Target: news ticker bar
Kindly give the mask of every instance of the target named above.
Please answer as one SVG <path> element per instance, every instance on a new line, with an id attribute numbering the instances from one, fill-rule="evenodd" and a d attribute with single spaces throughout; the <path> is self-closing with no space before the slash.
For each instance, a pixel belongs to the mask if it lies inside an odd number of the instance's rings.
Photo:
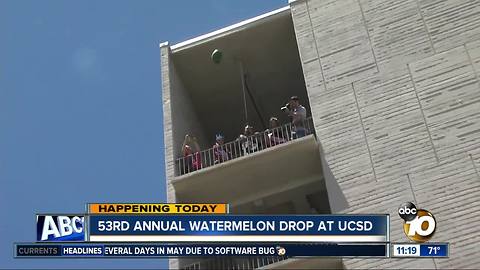
<path id="1" fill-rule="evenodd" d="M 387 243 L 366 244 L 362 243 L 301 244 L 296 243 L 268 244 L 253 244 L 249 245 L 245 244 L 234 245 L 218 244 L 156 244 L 148 243 L 126 244 L 98 243 L 99 244 L 86 243 L 82 244 L 78 243 L 58 243 L 53 244 L 35 243 L 16 243 L 14 249 L 16 258 L 70 258 L 74 257 L 87 258 L 133 258 L 178 257 L 239 256 L 243 257 L 254 256 L 276 256 L 299 257 L 388 257 L 389 248 Z"/>
<path id="2" fill-rule="evenodd" d="M 449 247 L 448 243 L 425 243 L 421 244 L 401 243 L 391 243 L 391 251 L 392 257 L 448 257 L 449 253 Z"/>
<path id="3" fill-rule="evenodd" d="M 426 243 L 420 244 L 398 243 L 325 243 L 320 244 L 316 243 L 307 244 L 303 243 L 249 244 L 187 244 L 125 243 L 53 243 L 16 243 L 14 249 L 16 258 L 37 258 L 41 257 L 54 258 L 70 258 L 74 257 L 87 258 L 145 258 L 164 257 L 237 256 L 241 257 L 250 256 L 276 256 L 299 257 L 387 257 L 410 258 L 414 257 L 421 258 L 447 258 L 449 253 L 448 243 Z"/>

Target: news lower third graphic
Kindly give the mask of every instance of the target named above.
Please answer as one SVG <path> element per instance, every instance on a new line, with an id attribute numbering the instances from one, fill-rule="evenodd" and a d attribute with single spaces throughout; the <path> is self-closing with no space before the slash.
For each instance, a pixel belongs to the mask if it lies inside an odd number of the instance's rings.
<path id="1" fill-rule="evenodd" d="M 374 257 L 379 258 L 400 257 L 448 257 L 448 243 L 424 243 L 432 238 L 436 228 L 435 218 L 428 210 L 419 209 L 412 203 L 406 203 L 397 210 L 405 224 L 403 229 L 408 239 L 416 243 L 390 243 L 390 216 L 386 214 L 340 215 L 230 215 L 228 204 L 203 204 L 105 203 L 95 203 L 86 205 L 86 213 L 76 214 L 36 214 L 37 237 L 36 242 L 14 244 L 14 253 L 16 258 L 37 258 L 41 257 L 62 258 L 80 257 L 85 258 L 142 258 L 233 256 L 271 256 L 288 258 L 293 257 Z"/>

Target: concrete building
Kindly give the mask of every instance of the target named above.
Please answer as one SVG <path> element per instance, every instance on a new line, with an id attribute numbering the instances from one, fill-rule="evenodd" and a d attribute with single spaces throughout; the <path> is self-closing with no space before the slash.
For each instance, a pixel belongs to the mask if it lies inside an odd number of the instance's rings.
<path id="1" fill-rule="evenodd" d="M 479 268 L 480 261 L 480 168 L 480 1 L 452 0 L 299 0 L 290 2 L 289 6 L 175 45 L 160 44 L 165 135 L 168 202 L 229 202 L 233 213 L 389 213 L 391 217 L 391 242 L 406 242 L 401 221 L 396 212 L 398 205 L 410 200 L 419 207 L 430 210 L 436 217 L 437 229 L 432 241 L 450 241 L 450 259 L 295 259 L 252 261 L 230 259 L 219 261 L 170 260 L 171 268 L 239 267 L 290 268 Z M 269 117 L 275 115 L 284 124 L 290 121 L 280 110 L 291 95 L 298 95 L 308 113 L 308 136 L 292 139 L 285 124 L 285 143 L 273 146 L 265 145 L 248 155 L 236 154 L 229 160 L 218 164 L 213 161 L 215 134 L 223 132 L 232 152 L 241 152 L 241 146 L 236 139 L 246 121 L 262 132 Z M 202 169 L 186 169 L 181 148 L 185 134 L 195 134 L 202 149 Z M 218 64 L 211 62 L 210 55 L 214 49 L 222 49 L 224 59 Z"/>

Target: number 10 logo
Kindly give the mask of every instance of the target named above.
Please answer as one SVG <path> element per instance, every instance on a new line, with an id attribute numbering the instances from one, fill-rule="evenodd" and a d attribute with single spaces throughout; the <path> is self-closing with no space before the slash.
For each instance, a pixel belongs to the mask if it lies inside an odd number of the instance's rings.
<path id="1" fill-rule="evenodd" d="M 435 231 L 436 227 L 436 221 L 432 213 L 426 210 L 422 209 L 417 210 L 414 204 L 409 202 L 402 205 L 398 210 L 400 216 L 404 221 L 404 225 L 403 227 L 405 235 L 411 240 L 417 242 L 425 242 L 431 239 Z"/>

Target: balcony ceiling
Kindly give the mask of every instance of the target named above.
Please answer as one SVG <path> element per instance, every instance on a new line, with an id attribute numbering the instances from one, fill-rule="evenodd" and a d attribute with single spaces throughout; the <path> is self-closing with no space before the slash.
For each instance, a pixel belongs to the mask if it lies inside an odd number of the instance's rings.
<path id="1" fill-rule="evenodd" d="M 284 122 L 288 120 L 279 109 L 288 99 L 292 95 L 298 95 L 307 104 L 307 98 L 303 76 L 290 10 L 286 10 L 241 29 L 203 43 L 173 52 L 173 59 L 176 69 L 192 100 L 206 135 L 210 137 L 219 132 L 223 132 L 228 140 L 235 138 L 243 129 L 245 121 L 241 77 L 239 61 L 243 62 L 244 70 L 248 77 L 248 83 L 265 122 L 268 123 L 268 118 L 273 115 L 278 117 Z M 263 130 L 260 119 L 255 112 L 250 100 L 247 100 L 248 108 L 249 122 L 259 130 Z M 213 49 L 220 49 L 223 53 L 223 60 L 218 65 L 212 62 L 210 56 Z"/>

